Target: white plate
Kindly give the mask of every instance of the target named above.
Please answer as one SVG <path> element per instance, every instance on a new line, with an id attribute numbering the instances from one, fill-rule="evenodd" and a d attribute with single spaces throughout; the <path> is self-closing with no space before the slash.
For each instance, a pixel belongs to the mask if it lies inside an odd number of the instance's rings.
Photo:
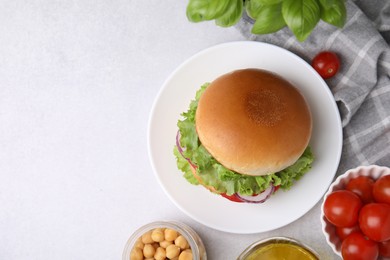
<path id="1" fill-rule="evenodd" d="M 309 64 L 291 52 L 276 46 L 264 43 L 247 41 L 221 44 L 207 49 L 193 56 L 176 69 L 164 83 L 155 101 L 149 120 L 148 146 L 151 163 L 158 180 L 168 196 L 182 211 L 198 222 L 215 229 L 232 233 L 256 233 L 268 231 L 284 226 L 298 219 L 311 209 L 323 196 L 334 177 L 340 160 L 342 145 L 342 129 L 339 113 L 332 94 L 324 81 L 312 68 Z M 219 76 L 232 70 L 250 68 L 261 68 L 276 72 L 293 83 L 302 91 L 310 106 L 313 118 L 313 134 L 310 142 L 315 158 L 312 169 L 287 192 L 280 191 L 263 204 L 254 204 L 234 203 L 210 192 L 201 186 L 192 185 L 186 181 L 177 167 L 173 151 L 177 129 L 177 121 L 181 118 L 180 114 L 188 109 L 191 100 L 195 98 L 195 93 L 203 83 L 210 82 Z"/>

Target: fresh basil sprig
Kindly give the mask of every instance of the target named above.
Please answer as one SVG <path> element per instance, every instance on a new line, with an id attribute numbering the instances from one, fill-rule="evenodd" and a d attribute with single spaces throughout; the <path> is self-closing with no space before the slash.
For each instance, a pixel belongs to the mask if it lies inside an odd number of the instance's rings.
<path id="1" fill-rule="evenodd" d="M 345 0 L 189 0 L 187 7 L 186 14 L 189 21 L 193 22 L 197 22 L 214 20 L 217 25 L 223 27 L 229 27 L 235 25 L 241 18 L 244 12 L 254 21 L 252 29 L 252 34 L 266 34 L 273 33 L 278 31 L 286 26 L 291 30 L 299 41 L 304 41 L 309 36 L 320 20 L 340 28 L 344 26 L 346 19 L 346 9 Z"/>

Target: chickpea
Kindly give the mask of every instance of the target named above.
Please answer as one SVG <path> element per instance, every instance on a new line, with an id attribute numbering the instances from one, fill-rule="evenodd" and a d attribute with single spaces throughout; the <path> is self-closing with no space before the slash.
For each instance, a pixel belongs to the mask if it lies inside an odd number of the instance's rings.
<path id="1" fill-rule="evenodd" d="M 136 247 L 134 248 L 133 248 L 130 254 L 130 260 L 143 260 L 143 254 L 142 249 L 141 249 L 137 247 Z"/>
<path id="2" fill-rule="evenodd" d="M 151 236 L 152 232 L 153 231 L 149 231 L 145 233 L 144 233 L 141 238 L 141 241 L 145 244 L 150 244 L 154 242 Z"/>
<path id="3" fill-rule="evenodd" d="M 141 239 L 139 239 L 135 242 L 134 247 L 139 248 L 142 250 L 144 246 L 144 244 Z"/>
<path id="4" fill-rule="evenodd" d="M 177 238 L 178 234 L 179 233 L 175 230 L 171 229 L 165 229 L 164 233 L 165 237 L 165 240 L 169 241 L 173 241 Z"/>
<path id="5" fill-rule="evenodd" d="M 154 245 L 148 244 L 147 243 L 144 247 L 143 252 L 144 257 L 149 258 L 153 257 L 155 253 L 156 250 L 155 249 L 153 246 Z"/>
<path id="6" fill-rule="evenodd" d="M 189 244 L 185 238 L 181 235 L 179 235 L 175 240 L 175 245 L 179 247 L 179 248 L 183 250 L 189 248 Z"/>
<path id="7" fill-rule="evenodd" d="M 179 256 L 178 260 L 192 260 L 193 258 L 192 251 L 190 250 L 184 250 L 186 251 L 182 251 Z"/>
<path id="8" fill-rule="evenodd" d="M 156 250 L 155 255 L 154 253 L 154 258 L 157 260 L 165 260 L 166 258 L 166 253 L 165 248 L 159 247 Z"/>
<path id="9" fill-rule="evenodd" d="M 164 241 L 164 239 L 165 239 L 163 230 L 161 228 L 157 228 L 152 231 L 151 238 L 154 240 L 152 241 L 159 242 Z"/>
<path id="10" fill-rule="evenodd" d="M 166 257 L 170 259 L 171 259 L 175 257 L 179 256 L 180 252 L 180 248 L 173 244 L 171 245 L 169 245 L 166 249 Z"/>
<path id="11" fill-rule="evenodd" d="M 158 244 L 160 243 L 155 242 L 151 244 L 153 245 L 152 246 L 156 249 L 161 246 Z"/>
<path id="12" fill-rule="evenodd" d="M 162 248 L 166 248 L 170 245 L 174 243 L 171 241 L 163 240 L 165 241 L 160 242 L 159 244 Z"/>

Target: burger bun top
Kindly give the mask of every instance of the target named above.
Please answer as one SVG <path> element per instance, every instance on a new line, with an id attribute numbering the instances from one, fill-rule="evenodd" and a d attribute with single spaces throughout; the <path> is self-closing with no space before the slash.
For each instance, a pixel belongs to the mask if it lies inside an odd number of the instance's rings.
<path id="1" fill-rule="evenodd" d="M 200 98 L 195 119 L 197 133 L 202 144 L 215 159 L 227 168 L 242 174 L 257 176 L 266 175 L 277 172 L 295 163 L 303 153 L 309 142 L 312 130 L 312 120 L 309 107 L 300 91 L 289 82 L 277 74 L 265 70 L 249 68 L 235 71 L 220 76 L 209 85 Z"/>

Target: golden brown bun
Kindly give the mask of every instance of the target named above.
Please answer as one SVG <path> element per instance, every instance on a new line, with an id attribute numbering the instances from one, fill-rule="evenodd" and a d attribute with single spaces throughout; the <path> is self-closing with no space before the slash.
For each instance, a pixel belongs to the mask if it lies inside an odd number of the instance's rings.
<path id="1" fill-rule="evenodd" d="M 258 69 L 242 69 L 223 75 L 212 82 L 201 96 L 196 113 L 196 129 L 201 142 L 214 158 L 227 168 L 242 174 L 253 175 L 265 175 L 279 171 L 293 164 L 301 156 L 308 144 L 311 135 L 312 123 L 310 110 L 302 94 L 290 83 L 274 73 Z"/>

